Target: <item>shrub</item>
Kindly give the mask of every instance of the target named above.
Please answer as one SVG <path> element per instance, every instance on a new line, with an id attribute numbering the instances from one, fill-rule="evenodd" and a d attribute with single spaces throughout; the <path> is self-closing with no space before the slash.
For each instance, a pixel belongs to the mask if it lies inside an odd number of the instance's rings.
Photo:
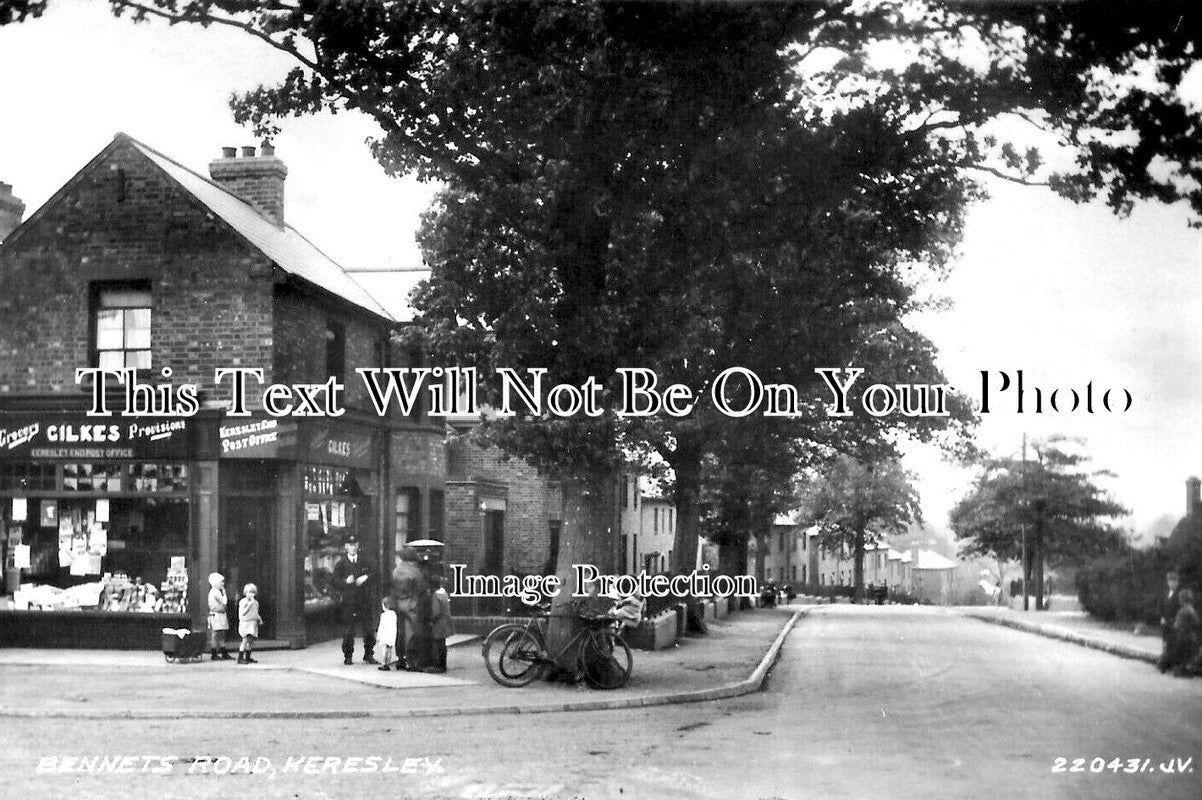
<path id="1" fill-rule="evenodd" d="M 1158 625 L 1157 604 L 1164 587 L 1164 576 L 1170 565 L 1170 559 L 1160 548 L 1143 551 L 1132 550 L 1120 555 L 1104 556 L 1089 562 L 1076 573 L 1078 596 L 1084 608 L 1093 616 L 1107 621 L 1142 622 Z"/>

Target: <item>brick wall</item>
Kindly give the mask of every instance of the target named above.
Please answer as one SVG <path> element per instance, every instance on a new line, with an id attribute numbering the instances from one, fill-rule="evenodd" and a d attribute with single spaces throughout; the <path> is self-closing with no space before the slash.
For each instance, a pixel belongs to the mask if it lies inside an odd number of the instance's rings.
<path id="1" fill-rule="evenodd" d="M 447 517 L 448 559 L 453 555 L 456 563 L 466 563 L 470 572 L 478 566 L 483 555 L 481 500 L 484 496 L 506 500 L 504 539 L 504 567 L 506 572 L 542 573 L 549 553 L 551 522 L 562 520 L 562 497 L 557 483 L 522 459 L 506 459 L 496 447 L 483 447 L 472 442 L 469 434 L 452 440 L 448 445 Z"/>
<path id="2" fill-rule="evenodd" d="M 173 367 L 172 383 L 192 382 L 210 387 L 215 366 L 265 366 L 270 380 L 271 348 L 272 279 L 269 261 L 206 211 L 127 142 L 115 141 L 0 250 L 0 320 L 0 392 L 18 394 L 78 393 L 73 370 L 90 364 L 91 290 L 98 282 L 146 281 L 152 289 L 152 368 Z"/>
<path id="3" fill-rule="evenodd" d="M 290 383 L 323 383 L 328 380 L 326 331 L 328 323 L 332 321 L 342 326 L 345 337 L 345 369 L 339 379 L 345 386 L 343 406 L 374 411 L 368 399 L 366 388 L 355 369 L 380 367 L 380 345 L 388 333 L 384 323 L 375 324 L 366 312 L 320 297 L 316 291 L 303 291 L 289 283 L 277 288 L 274 301 L 276 310 L 274 328 L 276 381 Z"/>

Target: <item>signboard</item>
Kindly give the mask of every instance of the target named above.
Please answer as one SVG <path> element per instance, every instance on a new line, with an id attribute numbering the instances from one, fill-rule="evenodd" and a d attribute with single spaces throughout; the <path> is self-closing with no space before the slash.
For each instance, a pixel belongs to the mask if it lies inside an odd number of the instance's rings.
<path id="1" fill-rule="evenodd" d="M 221 458 L 252 459 L 294 458 L 298 437 L 297 422 L 267 418 L 228 418 L 219 425 L 218 432 Z"/>
<path id="2" fill-rule="evenodd" d="M 374 469 L 376 465 L 373 457 L 372 444 L 372 437 L 368 434 L 327 426 L 315 425 L 310 430 L 308 462 L 351 466 L 366 469 Z"/>
<path id="3" fill-rule="evenodd" d="M 186 418 L 155 418 L 89 417 L 84 414 L 48 414 L 0 412 L 0 461 L 26 461 L 46 459 L 102 460 L 109 459 L 180 459 L 187 458 L 190 420 Z"/>

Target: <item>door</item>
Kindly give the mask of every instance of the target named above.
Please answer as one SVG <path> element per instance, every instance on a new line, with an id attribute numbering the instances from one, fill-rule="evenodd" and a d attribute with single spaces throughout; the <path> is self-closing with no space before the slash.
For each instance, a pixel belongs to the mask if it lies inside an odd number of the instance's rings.
<path id="1" fill-rule="evenodd" d="M 483 564 L 483 575 L 502 575 L 504 564 L 504 511 L 494 510 L 485 511 L 484 526 L 484 534 L 485 546 Z"/>
<path id="2" fill-rule="evenodd" d="M 271 638 L 274 633 L 276 600 L 278 596 L 273 543 L 273 504 L 267 498 L 234 496 L 222 499 L 221 554 L 219 569 L 226 578 L 227 594 L 231 602 L 230 614 L 231 630 L 237 629 L 237 603 L 247 582 L 257 584 L 260 613 L 265 623 L 260 628 L 260 638 Z"/>

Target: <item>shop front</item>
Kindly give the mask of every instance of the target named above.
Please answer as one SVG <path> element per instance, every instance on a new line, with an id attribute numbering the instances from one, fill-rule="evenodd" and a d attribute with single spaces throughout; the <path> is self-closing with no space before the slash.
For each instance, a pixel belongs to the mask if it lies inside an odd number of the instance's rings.
<path id="1" fill-rule="evenodd" d="M 366 558 L 379 559 L 380 539 L 378 532 L 382 449 L 378 428 L 368 424 L 253 419 L 236 422 L 227 421 L 220 427 L 221 519 L 218 534 L 219 565 L 231 587 L 253 582 L 259 587 L 265 635 L 297 646 L 339 636 L 337 592 L 329 579 L 349 537 L 356 537 Z"/>
<path id="2" fill-rule="evenodd" d="M 4 592 L 0 599 L 0 645 L 87 647 L 156 646 L 162 628 L 189 625 L 189 586 L 196 578 L 192 540 L 193 518 L 192 490 L 195 427 L 191 419 L 99 420 L 80 414 L 4 414 L 0 416 L 0 550 L 4 566 Z"/>
<path id="3" fill-rule="evenodd" d="M 349 536 L 359 539 L 363 555 L 382 561 L 380 531 L 383 464 L 386 451 L 378 424 L 208 416 L 147 421 L 90 418 L 80 413 L 0 413 L 0 551 L 5 572 L 0 602 L 0 646 L 159 648 L 162 628 L 205 628 L 209 573 L 225 575 L 231 620 L 246 583 L 257 584 L 263 621 L 260 638 L 295 648 L 338 635 L 337 593 L 329 578 Z"/>

